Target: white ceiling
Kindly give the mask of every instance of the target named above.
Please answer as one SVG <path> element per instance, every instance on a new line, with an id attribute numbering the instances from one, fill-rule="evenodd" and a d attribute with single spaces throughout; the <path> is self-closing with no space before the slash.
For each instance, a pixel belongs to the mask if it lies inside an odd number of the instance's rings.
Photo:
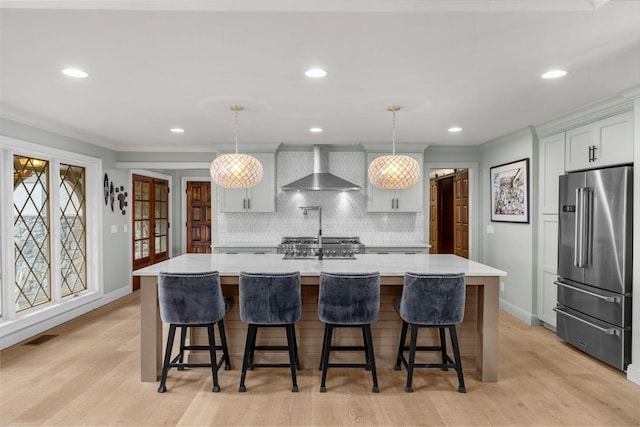
<path id="1" fill-rule="evenodd" d="M 394 103 L 403 107 L 397 114 L 397 142 L 424 142 L 433 145 L 476 145 L 531 125 L 535 125 L 640 84 L 640 1 L 557 0 L 375 1 L 340 0 L 220 1 L 0 1 L 0 115 L 120 151 L 210 151 L 215 144 L 229 144 L 234 138 L 234 113 L 229 110 L 230 104 L 243 104 L 246 110 L 240 114 L 240 144 L 354 144 L 391 141 L 391 114 L 385 108 Z M 86 80 L 75 80 L 61 75 L 60 69 L 73 65 L 91 74 Z M 551 68 L 566 68 L 570 75 L 558 80 L 542 80 L 539 75 Z M 306 78 L 303 71 L 317 65 L 330 73 L 322 80 Z M 463 132 L 451 135 L 446 129 L 456 124 Z M 307 132 L 312 125 L 326 130 L 318 135 Z M 170 127 L 184 127 L 184 134 L 172 134 Z"/>

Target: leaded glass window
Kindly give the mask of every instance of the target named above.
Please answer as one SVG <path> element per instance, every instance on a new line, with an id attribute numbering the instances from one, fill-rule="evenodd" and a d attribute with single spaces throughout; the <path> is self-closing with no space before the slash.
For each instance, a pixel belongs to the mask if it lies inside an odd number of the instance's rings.
<path id="1" fill-rule="evenodd" d="M 66 164 L 60 164 L 60 208 L 61 214 L 60 218 L 61 256 L 61 296 L 65 297 L 87 289 L 86 260 L 86 220 L 85 197 L 85 168 Z"/>
<path id="2" fill-rule="evenodd" d="M 13 178 L 14 186 L 13 201 L 14 207 L 13 211 L 15 254 L 15 308 L 17 312 L 46 303 L 51 301 L 50 235 L 49 196 L 49 161 L 18 155 L 14 155 L 13 162 L 14 167 Z"/>

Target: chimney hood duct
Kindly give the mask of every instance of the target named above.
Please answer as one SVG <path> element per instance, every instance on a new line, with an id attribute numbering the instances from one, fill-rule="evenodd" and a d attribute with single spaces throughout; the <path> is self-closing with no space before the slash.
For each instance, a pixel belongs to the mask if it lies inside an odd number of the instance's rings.
<path id="1" fill-rule="evenodd" d="M 281 187 L 281 191 L 350 191 L 361 190 L 361 187 L 334 175 L 329 172 L 329 153 L 326 145 L 313 145 L 314 161 L 314 166 L 313 173 L 306 176 L 287 185 Z"/>

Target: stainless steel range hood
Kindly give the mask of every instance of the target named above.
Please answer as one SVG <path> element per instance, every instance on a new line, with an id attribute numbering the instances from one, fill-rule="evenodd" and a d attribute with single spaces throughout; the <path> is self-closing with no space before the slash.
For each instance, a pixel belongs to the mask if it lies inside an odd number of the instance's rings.
<path id="1" fill-rule="evenodd" d="M 361 190 L 361 187 L 339 177 L 329 173 L 329 164 L 328 160 L 329 156 L 328 147 L 325 145 L 313 145 L 314 159 L 314 166 L 313 173 L 281 187 L 281 191 L 350 191 Z"/>

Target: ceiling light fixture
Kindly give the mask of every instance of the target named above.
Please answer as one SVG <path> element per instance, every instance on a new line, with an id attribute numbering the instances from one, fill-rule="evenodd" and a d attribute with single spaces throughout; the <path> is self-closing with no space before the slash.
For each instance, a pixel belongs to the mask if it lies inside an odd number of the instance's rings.
<path id="1" fill-rule="evenodd" d="M 393 130 L 392 139 L 393 155 L 386 155 L 375 158 L 371 163 L 368 169 L 368 176 L 370 181 L 375 187 L 385 189 L 405 189 L 414 185 L 418 182 L 420 175 L 420 167 L 418 163 L 414 158 L 404 155 L 396 155 L 395 150 L 395 138 L 396 134 L 395 125 L 395 117 L 396 113 L 401 107 L 397 105 L 391 105 L 386 109 L 392 112 L 393 118 L 392 124 Z"/>
<path id="2" fill-rule="evenodd" d="M 453 133 L 461 132 L 463 128 L 455 126 L 454 127 L 450 127 L 448 130 L 448 132 Z"/>
<path id="3" fill-rule="evenodd" d="M 305 70 L 305 74 L 307 77 L 316 78 L 321 78 L 326 76 L 327 75 L 327 71 L 317 68 L 313 68 L 306 71 Z"/>
<path id="4" fill-rule="evenodd" d="M 238 154 L 238 135 L 239 131 L 238 118 L 238 112 L 245 108 L 240 105 L 231 105 L 230 109 L 235 112 L 235 154 L 226 154 L 216 157 L 211 164 L 210 169 L 210 175 L 214 182 L 219 186 L 226 188 L 249 188 L 254 186 L 259 183 L 263 175 L 263 168 L 259 160 L 252 156 L 245 154 Z"/>
<path id="5" fill-rule="evenodd" d="M 84 78 L 88 77 L 88 73 L 82 70 L 75 68 L 67 68 L 60 71 L 67 76 L 77 78 Z"/>
<path id="6" fill-rule="evenodd" d="M 561 77 L 567 75 L 567 71 L 558 69 L 554 70 L 552 70 L 548 71 L 540 76 L 544 79 L 553 79 Z"/>
<path id="7" fill-rule="evenodd" d="M 309 129 L 309 132 L 314 133 L 322 133 L 323 131 L 323 129 L 319 127 L 313 127 Z"/>
<path id="8" fill-rule="evenodd" d="M 172 128 L 169 130 L 174 133 L 184 133 L 184 129 L 176 127 Z"/>

